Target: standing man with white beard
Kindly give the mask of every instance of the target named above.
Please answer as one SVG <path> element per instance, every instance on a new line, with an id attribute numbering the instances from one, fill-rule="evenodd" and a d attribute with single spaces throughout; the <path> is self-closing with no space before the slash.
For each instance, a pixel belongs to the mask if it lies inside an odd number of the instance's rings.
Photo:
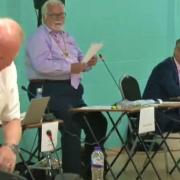
<path id="1" fill-rule="evenodd" d="M 62 161 L 63 171 L 66 173 L 74 173 L 80 175 L 81 173 L 81 141 L 80 143 L 81 130 L 83 129 L 86 135 L 85 154 L 83 161 L 87 169 L 86 175 L 91 175 L 90 166 L 90 157 L 95 145 L 97 145 L 89 130 L 83 118 L 83 114 L 74 114 L 70 112 L 70 109 L 74 107 L 81 107 L 86 105 L 83 99 L 83 87 L 80 82 L 81 82 L 80 74 L 96 65 L 97 59 L 95 56 L 86 64 L 82 63 L 83 55 L 75 41 L 74 38 L 64 31 L 64 25 L 66 13 L 65 12 L 64 5 L 61 1 L 55 0 L 47 0 L 42 8 L 42 16 L 43 23 L 30 38 L 27 44 L 27 51 L 26 49 L 27 59 L 26 65 L 27 71 L 27 75 L 30 82 L 28 87 L 29 91 L 36 95 L 36 88 L 43 87 L 43 96 L 50 96 L 51 98 L 48 108 L 58 119 L 62 119 L 64 122 L 63 128 L 61 128 L 62 136 L 61 140 L 62 148 Z M 87 113 L 86 117 L 97 139 L 103 148 L 103 146 L 107 128 L 107 123 L 106 118 L 99 112 L 97 113 Z"/>

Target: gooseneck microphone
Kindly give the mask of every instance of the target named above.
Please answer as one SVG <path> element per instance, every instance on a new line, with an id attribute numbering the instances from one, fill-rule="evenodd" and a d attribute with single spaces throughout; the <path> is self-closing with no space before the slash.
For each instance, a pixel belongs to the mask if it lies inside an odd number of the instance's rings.
<path id="1" fill-rule="evenodd" d="M 44 114 L 43 119 L 44 122 L 48 122 L 56 119 L 56 118 L 54 114 L 50 112 L 49 106 L 47 104 L 46 111 Z M 36 94 L 33 93 L 29 90 L 23 85 L 21 86 L 22 90 L 24 90 L 25 91 L 33 97 L 31 98 L 36 98 Z"/>
<path id="2" fill-rule="evenodd" d="M 51 130 L 47 130 L 46 133 L 49 138 L 52 142 L 53 147 L 54 149 L 54 143 L 53 143 Z"/>
<path id="3" fill-rule="evenodd" d="M 62 173 L 61 168 L 60 160 L 55 147 L 53 140 L 53 136 L 51 130 L 47 130 L 46 133 L 46 134 L 48 137 L 53 147 L 53 151 L 55 152 L 58 163 L 59 167 L 59 173 Z"/>
<path id="4" fill-rule="evenodd" d="M 23 90 L 27 92 L 29 94 L 34 98 L 36 97 L 36 94 L 35 94 L 30 91 L 23 85 L 21 86 L 22 90 Z"/>
<path id="5" fill-rule="evenodd" d="M 121 93 L 121 90 L 118 84 L 115 79 L 115 78 L 112 73 L 105 61 L 102 55 L 103 54 L 99 54 L 99 57 L 100 59 L 104 64 L 108 72 L 113 80 L 113 81 L 117 87 L 118 89 L 118 91 L 119 89 Z"/>

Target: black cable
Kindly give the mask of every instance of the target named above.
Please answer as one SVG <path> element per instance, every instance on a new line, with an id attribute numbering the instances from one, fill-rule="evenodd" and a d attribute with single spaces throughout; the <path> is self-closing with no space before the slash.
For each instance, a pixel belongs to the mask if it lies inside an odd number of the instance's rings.
<path id="1" fill-rule="evenodd" d="M 18 154 L 21 160 L 26 168 L 26 169 L 28 172 L 30 176 L 31 180 L 35 180 L 35 179 L 32 173 L 31 172 L 31 171 L 28 166 L 22 155 L 20 151 L 18 151 Z"/>
<path id="2" fill-rule="evenodd" d="M 63 131 L 71 136 L 76 138 L 79 142 L 84 143 L 88 145 L 93 146 L 99 144 L 106 139 L 106 136 L 102 137 L 98 142 L 97 139 L 96 140 L 97 142 L 93 143 L 85 142 L 87 141 L 82 141 L 81 137 L 80 139 L 78 135 L 72 133 L 65 128 L 63 126 Z M 89 124 L 88 122 L 87 124 L 89 129 L 91 129 L 90 125 Z M 91 133 L 93 133 L 92 131 Z M 63 134 L 62 135 L 63 137 Z"/>

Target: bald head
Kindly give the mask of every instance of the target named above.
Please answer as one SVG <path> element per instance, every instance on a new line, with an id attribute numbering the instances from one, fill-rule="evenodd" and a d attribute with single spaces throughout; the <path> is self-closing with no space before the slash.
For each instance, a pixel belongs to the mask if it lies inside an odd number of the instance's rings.
<path id="1" fill-rule="evenodd" d="M 11 63 L 15 58 L 20 48 L 23 38 L 23 32 L 19 24 L 15 21 L 11 19 L 7 18 L 0 18 L 0 70 L 11 64 Z"/>

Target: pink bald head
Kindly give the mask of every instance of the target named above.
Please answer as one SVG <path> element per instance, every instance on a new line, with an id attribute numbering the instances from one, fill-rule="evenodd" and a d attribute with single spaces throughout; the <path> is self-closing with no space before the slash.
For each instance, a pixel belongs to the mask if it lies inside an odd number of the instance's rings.
<path id="1" fill-rule="evenodd" d="M 14 20 L 7 18 L 0 18 L 0 70 L 1 70 L 11 64 L 11 63 L 15 58 L 18 53 L 19 50 L 23 39 L 23 32 L 19 24 Z"/>

